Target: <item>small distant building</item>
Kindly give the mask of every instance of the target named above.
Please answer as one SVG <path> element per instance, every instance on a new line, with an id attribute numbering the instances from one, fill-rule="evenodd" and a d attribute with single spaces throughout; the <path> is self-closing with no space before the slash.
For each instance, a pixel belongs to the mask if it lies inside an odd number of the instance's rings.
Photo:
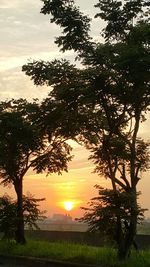
<path id="1" fill-rule="evenodd" d="M 53 214 L 52 219 L 51 217 L 51 221 L 56 222 L 58 222 L 61 223 L 59 222 L 64 223 L 73 223 L 72 217 L 68 214 L 63 215 L 65 214 Z"/>
<path id="2" fill-rule="evenodd" d="M 68 214 L 59 214 L 55 213 L 57 214 L 53 214 L 53 216 L 45 219 L 46 220 L 40 221 L 37 222 L 37 223 L 40 229 L 40 230 L 53 231 L 70 231 L 79 232 L 83 232 L 87 231 L 88 227 L 87 224 L 78 222 L 73 220 L 71 216 Z M 27 226 L 26 229 L 29 229 Z"/>

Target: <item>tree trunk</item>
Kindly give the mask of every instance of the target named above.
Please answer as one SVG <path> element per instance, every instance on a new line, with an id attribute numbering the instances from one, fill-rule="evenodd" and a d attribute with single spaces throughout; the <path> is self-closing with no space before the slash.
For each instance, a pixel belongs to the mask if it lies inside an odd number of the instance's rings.
<path id="1" fill-rule="evenodd" d="M 120 261 L 124 260 L 127 256 L 125 248 L 125 241 L 124 234 L 122 226 L 122 224 L 120 216 L 117 216 L 116 232 L 116 241 L 118 246 L 118 250 L 117 254 L 118 258 Z"/>
<path id="2" fill-rule="evenodd" d="M 21 244 L 25 244 L 26 242 L 24 232 L 24 225 L 23 208 L 23 194 L 22 179 L 19 179 L 15 184 L 15 188 L 17 196 L 17 221 L 15 237 L 17 243 Z"/>
<path id="3" fill-rule="evenodd" d="M 128 257 L 129 257 L 131 251 L 131 247 L 134 245 L 135 241 L 136 232 L 137 228 L 137 203 L 136 190 L 134 190 L 133 207 L 131 207 L 131 215 L 130 222 L 127 224 L 126 224 L 124 233 L 119 235 L 118 244 L 118 259 L 120 260 L 124 260 Z M 121 227 L 122 229 L 121 225 L 120 225 L 116 227 Z M 133 195 L 133 190 L 132 193 Z M 120 232 L 121 234 L 121 229 Z"/>

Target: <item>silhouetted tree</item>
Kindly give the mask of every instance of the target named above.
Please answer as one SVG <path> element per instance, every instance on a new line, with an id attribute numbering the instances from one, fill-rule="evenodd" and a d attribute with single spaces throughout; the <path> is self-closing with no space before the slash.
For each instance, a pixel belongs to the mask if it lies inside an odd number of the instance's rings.
<path id="1" fill-rule="evenodd" d="M 85 211 L 84 216 L 76 220 L 78 221 L 87 223 L 89 227 L 89 231 L 94 232 L 98 232 L 109 240 L 114 241 L 119 245 L 118 249 L 118 253 L 121 253 L 124 249 L 125 243 L 128 243 L 130 238 L 130 232 L 128 232 L 131 220 L 133 208 L 137 214 L 137 223 L 140 224 L 144 217 L 144 213 L 146 209 L 141 209 L 140 205 L 134 206 L 134 200 L 135 196 L 129 192 L 119 188 L 117 190 L 109 189 L 104 189 L 98 185 L 94 186 L 98 189 L 98 196 L 91 199 L 91 200 L 87 208 L 83 207 L 81 208 Z M 138 246 L 135 240 L 133 238 L 132 242 L 136 250 L 138 250 Z M 139 193 L 136 197 L 138 198 Z"/>
<path id="2" fill-rule="evenodd" d="M 136 233 L 136 229 L 138 213 L 137 194 L 137 184 L 141 177 L 141 172 L 147 170 L 149 166 L 149 155 L 148 151 L 149 143 L 138 137 L 140 124 L 146 120 L 146 115 L 150 102 L 150 89 L 149 85 L 150 69 L 150 30 L 148 13 L 150 4 L 149 1 L 137 0 L 133 1 L 105 0 L 99 0 L 95 6 L 100 11 L 94 16 L 103 20 L 107 23 L 102 33 L 104 43 L 96 42 L 90 35 L 90 23 L 91 19 L 83 14 L 75 4 L 74 0 L 43 0 L 44 4 L 40 13 L 51 15 L 51 22 L 60 26 L 62 30 L 62 35 L 56 38 L 55 42 L 60 48 L 62 52 L 69 50 L 74 50 L 83 67 L 80 68 L 66 60 L 55 60 L 51 62 L 35 61 L 23 66 L 23 71 L 33 80 L 36 85 L 45 85 L 53 87 L 46 102 L 52 99 L 59 103 L 59 111 L 62 108 L 61 114 L 68 130 L 69 135 L 84 144 L 91 152 L 90 158 L 94 161 L 96 167 L 95 171 L 100 175 L 104 176 L 111 181 L 112 187 L 114 194 L 121 192 L 131 194 L 132 204 L 130 210 L 130 217 L 125 235 L 122 235 L 123 229 L 123 225 L 120 216 L 118 215 L 116 224 L 118 235 L 117 241 L 118 247 L 118 255 L 119 259 L 124 259 L 128 255 Z"/>
<path id="3" fill-rule="evenodd" d="M 11 239 L 15 238 L 15 233 L 17 229 L 17 202 L 11 199 L 8 195 L 5 195 L 0 198 L 0 232 L 4 234 L 3 238 L 6 239 Z M 39 208 L 39 202 L 40 202 L 46 199 L 42 198 L 44 199 L 36 199 L 32 195 L 28 196 L 23 196 L 23 211 L 24 225 L 29 226 L 27 227 L 39 229 L 37 222 L 38 221 L 43 220 L 46 218 L 44 214 L 47 212 L 45 211 L 41 211 Z"/>
<path id="4" fill-rule="evenodd" d="M 18 100 L 11 100 L 7 102 L 1 102 L 0 105 L 0 175 L 3 185 L 8 186 L 6 185 L 13 184 L 17 197 L 17 219 L 16 241 L 19 243 L 25 243 L 24 230 L 23 207 L 23 179 L 29 169 L 31 169 L 37 173 L 45 172 L 48 174 L 56 173 L 61 174 L 62 171 L 67 171 L 67 162 L 71 160 L 70 151 L 70 146 L 66 143 L 66 139 L 60 134 L 60 126 L 55 121 L 54 108 L 52 103 L 49 117 L 49 126 L 45 127 L 43 124 L 43 115 L 46 121 L 46 114 L 37 102 L 29 103 L 26 100 L 20 99 Z M 50 125 L 51 120 L 51 127 Z"/>

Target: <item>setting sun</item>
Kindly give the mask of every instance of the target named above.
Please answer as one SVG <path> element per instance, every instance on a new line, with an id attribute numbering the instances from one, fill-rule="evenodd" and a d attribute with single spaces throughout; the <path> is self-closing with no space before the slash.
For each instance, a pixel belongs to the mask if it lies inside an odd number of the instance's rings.
<path id="1" fill-rule="evenodd" d="M 69 201 L 65 201 L 64 204 L 64 208 L 68 211 L 72 210 L 73 208 L 73 202 Z"/>

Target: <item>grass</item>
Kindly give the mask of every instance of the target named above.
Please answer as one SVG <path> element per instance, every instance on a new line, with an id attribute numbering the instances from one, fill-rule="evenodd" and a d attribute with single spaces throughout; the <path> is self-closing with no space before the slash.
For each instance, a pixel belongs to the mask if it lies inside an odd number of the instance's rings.
<path id="1" fill-rule="evenodd" d="M 105 266 L 110 267 L 134 267 L 132 266 L 141 267 L 150 267 L 150 250 L 140 251 L 142 252 L 137 253 L 133 251 L 130 258 L 126 262 L 122 263 L 118 262 L 116 256 L 116 252 L 114 248 L 103 247 L 99 248 L 85 245 L 74 244 L 70 243 L 61 243 L 63 242 L 52 243 L 44 241 L 38 241 L 28 240 L 27 245 L 18 245 L 14 243 L 6 241 L 0 241 L 0 255 L 8 255 L 29 256 L 41 258 L 47 258 L 57 260 L 67 261 L 72 262 Z"/>

